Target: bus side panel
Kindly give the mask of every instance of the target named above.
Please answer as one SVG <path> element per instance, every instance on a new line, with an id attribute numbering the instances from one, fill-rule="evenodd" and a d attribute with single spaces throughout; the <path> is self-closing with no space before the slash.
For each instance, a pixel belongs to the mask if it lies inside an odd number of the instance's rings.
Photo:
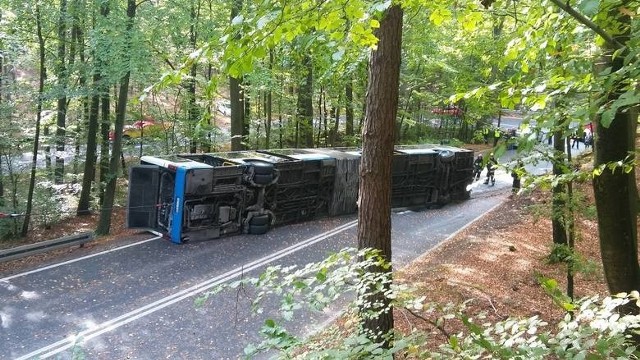
<path id="1" fill-rule="evenodd" d="M 171 227 L 169 231 L 171 240 L 174 243 L 178 244 L 182 243 L 183 224 L 184 214 L 184 208 L 187 170 L 179 167 L 176 171 L 174 198 Z"/>
<path id="2" fill-rule="evenodd" d="M 133 228 L 156 229 L 157 205 L 159 186 L 159 170 L 158 166 L 152 165 L 140 165 L 131 167 L 129 177 L 129 186 L 127 216 L 127 228 Z"/>

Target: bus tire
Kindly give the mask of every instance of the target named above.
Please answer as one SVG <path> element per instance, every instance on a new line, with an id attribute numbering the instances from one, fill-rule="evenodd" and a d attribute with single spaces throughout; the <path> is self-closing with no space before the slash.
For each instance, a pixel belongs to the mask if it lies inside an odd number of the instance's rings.
<path id="1" fill-rule="evenodd" d="M 254 225 L 250 224 L 249 227 L 249 234 L 258 235 L 264 234 L 268 232 L 269 228 L 269 225 Z"/>
<path id="2" fill-rule="evenodd" d="M 250 225 L 254 225 L 258 226 L 269 225 L 270 221 L 270 219 L 269 215 L 265 214 L 263 215 L 259 215 L 252 217 L 250 221 Z"/>
<path id="3" fill-rule="evenodd" d="M 272 175 L 273 173 L 274 168 L 273 164 L 267 162 L 259 161 L 251 161 L 249 162 L 253 167 L 254 174 L 259 175 Z"/>
<path id="4" fill-rule="evenodd" d="M 258 185 L 268 185 L 272 183 L 273 179 L 273 178 L 272 174 L 265 175 L 267 174 L 260 174 L 256 173 L 253 178 L 253 182 Z"/>

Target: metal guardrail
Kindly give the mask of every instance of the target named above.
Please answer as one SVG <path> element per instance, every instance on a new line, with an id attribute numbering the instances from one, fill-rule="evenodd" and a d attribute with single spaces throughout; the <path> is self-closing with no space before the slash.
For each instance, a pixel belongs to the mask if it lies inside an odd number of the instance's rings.
<path id="1" fill-rule="evenodd" d="M 60 248 L 76 245 L 82 245 L 94 239 L 94 235 L 93 232 L 88 232 L 84 233 L 78 234 L 32 244 L 25 245 L 3 250 L 0 250 L 0 262 L 4 262 L 38 254 L 48 251 Z"/>

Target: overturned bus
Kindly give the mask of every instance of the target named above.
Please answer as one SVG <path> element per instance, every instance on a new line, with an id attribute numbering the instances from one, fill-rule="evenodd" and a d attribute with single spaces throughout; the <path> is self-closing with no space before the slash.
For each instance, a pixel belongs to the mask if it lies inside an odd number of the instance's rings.
<path id="1" fill-rule="evenodd" d="M 238 233 L 263 234 L 274 226 L 357 212 L 360 154 L 358 149 L 315 149 L 286 149 L 158 156 L 142 156 L 140 164 L 130 168 L 127 213 L 127 227 L 153 230 L 161 233 L 177 244 L 192 240 L 212 239 Z M 397 146 L 394 152 L 392 167 L 392 207 L 421 207 L 440 206 L 452 201 L 468 199 L 467 186 L 472 180 L 474 154 L 471 150 L 437 145 Z"/>

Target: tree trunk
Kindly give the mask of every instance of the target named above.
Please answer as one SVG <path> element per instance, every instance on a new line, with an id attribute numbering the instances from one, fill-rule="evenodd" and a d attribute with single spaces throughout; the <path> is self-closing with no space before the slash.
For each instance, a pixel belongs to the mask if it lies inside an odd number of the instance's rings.
<path id="1" fill-rule="evenodd" d="M 91 97 L 88 116 L 87 137 L 87 145 L 81 192 L 77 210 L 77 216 L 90 215 L 90 205 L 92 184 L 95 177 L 95 167 L 97 159 L 97 139 L 98 127 L 99 105 L 100 95 L 96 94 Z M 93 85 L 97 88 L 101 79 L 98 71 L 95 72 L 93 80 Z"/>
<path id="2" fill-rule="evenodd" d="M 190 125 L 189 128 L 193 135 L 190 140 L 190 153 L 195 153 L 197 150 L 198 140 L 195 135 L 195 131 L 199 117 L 196 101 L 196 86 L 197 62 L 194 61 L 190 69 L 190 77 L 187 83 L 188 113 L 188 121 Z M 200 3 L 198 3 L 197 9 L 194 3 L 195 0 L 191 0 L 191 7 L 190 11 L 191 21 L 189 34 L 190 34 L 189 38 L 192 51 L 196 51 L 197 41 L 197 32 L 196 27 L 200 10 Z"/>
<path id="3" fill-rule="evenodd" d="M 299 85 L 297 102 L 298 134 L 297 138 L 302 137 L 303 143 L 306 148 L 312 148 L 314 143 L 313 122 L 313 64 L 310 55 L 304 55 L 302 65 L 302 74 Z"/>
<path id="4" fill-rule="evenodd" d="M 61 94 L 57 100 L 57 116 L 55 137 L 56 149 L 54 178 L 55 184 L 62 184 L 64 175 L 64 160 L 63 153 L 65 150 L 66 124 L 67 102 L 66 92 L 67 92 L 68 75 L 66 73 L 66 46 L 67 38 L 66 34 L 67 0 L 60 0 L 60 10 L 58 26 L 58 54 L 56 71 L 58 79 L 58 90 Z"/>
<path id="5" fill-rule="evenodd" d="M 110 114 L 110 94 L 108 84 L 105 83 L 106 79 L 103 78 L 103 82 L 100 86 L 101 91 L 100 108 L 101 106 L 100 117 L 101 117 L 100 124 L 100 158 L 99 163 L 100 171 L 99 176 L 99 204 L 102 205 L 104 198 L 105 186 L 109 172 L 109 163 L 110 145 L 109 134 L 111 125 Z M 115 135 L 115 129 L 114 131 L 114 137 Z"/>
<path id="6" fill-rule="evenodd" d="M 618 162 L 630 157 L 631 171 L 626 172 L 619 168 L 612 170 L 606 167 L 599 176 L 594 176 L 593 183 L 595 199 L 598 216 L 598 224 L 602 262 L 609 290 L 612 294 L 640 289 L 640 269 L 637 252 L 637 190 L 635 180 L 635 138 L 638 114 L 636 109 L 618 109 L 612 122 L 608 127 L 602 126 L 600 116 L 596 116 L 595 137 L 595 167 Z M 616 50 L 611 42 L 606 42 L 603 49 L 604 53 L 601 59 L 597 73 L 609 67 L 612 75 L 623 67 L 628 50 L 624 51 L 613 58 L 613 54 Z M 616 8 L 602 10 L 608 12 L 610 24 L 617 23 L 616 31 L 625 30 L 614 38 L 619 44 L 627 44 L 631 19 Z M 615 101 L 623 92 L 625 78 L 616 80 L 607 94 L 602 94 L 601 105 Z"/>
<path id="7" fill-rule="evenodd" d="M 354 136 L 354 122 L 353 99 L 353 82 L 350 77 L 347 81 L 345 88 L 345 134 L 348 136 Z"/>
<path id="8" fill-rule="evenodd" d="M 553 240 L 554 244 L 560 245 L 567 244 L 567 234 L 565 224 L 566 224 L 564 214 L 567 203 L 566 198 L 566 184 L 559 182 L 552 189 L 553 198 L 552 199 L 552 226 Z M 554 132 L 554 147 L 553 176 L 560 176 L 564 173 L 565 161 L 564 162 L 565 154 L 565 139 L 561 130 Z"/>
<path id="9" fill-rule="evenodd" d="M 323 129 L 323 124 L 325 129 L 326 129 L 326 115 L 323 111 L 322 102 L 323 102 L 324 92 L 324 87 L 320 86 L 318 98 L 318 105 L 317 103 L 318 109 L 317 115 L 318 123 L 318 130 L 316 136 L 315 142 L 318 146 L 320 145 L 321 137 Z"/>
<path id="10" fill-rule="evenodd" d="M 37 101 L 37 109 L 34 140 L 33 147 L 33 153 L 30 177 L 24 221 L 21 232 L 21 236 L 26 236 L 28 232 L 32 210 L 35 185 L 37 163 L 37 159 L 39 144 L 40 129 L 43 97 L 44 89 L 44 84 L 46 79 L 45 56 L 45 39 L 42 30 L 42 21 L 40 11 L 40 6 L 36 3 L 36 22 L 38 43 L 39 63 L 40 70 L 39 73 L 38 94 Z"/>
<path id="11" fill-rule="evenodd" d="M 244 130 L 244 109 L 242 91 L 242 78 L 238 78 L 231 76 L 229 78 L 229 89 L 231 113 L 231 151 L 244 150 L 243 136 Z M 233 0 L 230 17 L 232 21 L 239 13 L 243 5 L 243 0 Z"/>
<path id="12" fill-rule="evenodd" d="M 109 134 L 111 125 L 110 114 L 110 84 L 107 80 L 107 77 L 101 75 L 101 81 L 98 88 L 100 96 L 100 137 L 99 135 L 100 143 L 99 174 L 98 191 L 99 205 L 102 206 L 104 198 L 105 185 L 107 181 L 107 175 L 109 171 L 109 155 L 110 151 Z M 109 15 L 110 11 L 109 2 L 103 2 L 100 9 L 101 16 L 105 18 Z M 99 71 L 106 71 L 106 64 L 108 60 L 104 57 L 100 56 L 98 59 L 98 67 Z"/>
<path id="13" fill-rule="evenodd" d="M 272 97 L 273 92 L 270 86 L 266 96 L 265 109 L 266 114 L 265 133 L 265 148 L 269 150 L 271 143 L 270 139 L 271 137 L 271 131 L 273 116 L 272 110 L 273 100 L 273 95 Z M 269 66 L 270 74 L 273 75 L 273 71 L 274 53 L 272 48 L 269 53 Z"/>
<path id="14" fill-rule="evenodd" d="M 371 248 L 379 250 L 381 255 L 390 263 L 391 257 L 391 170 L 393 152 L 395 121 L 398 105 L 399 81 L 403 12 L 400 5 L 393 5 L 386 12 L 376 33 L 379 39 L 378 48 L 371 53 L 369 79 L 366 101 L 367 106 L 363 131 L 363 145 L 360 172 L 358 225 L 358 245 L 360 249 Z M 368 336 L 373 336 L 372 340 L 377 342 L 383 340 L 375 334 L 388 334 L 393 328 L 393 315 L 391 310 L 379 314 L 376 318 L 363 318 L 363 326 Z M 390 300 L 379 293 L 373 300 L 378 300 L 386 307 L 390 306 Z M 385 269 L 379 268 L 367 270 L 391 273 L 391 267 Z M 391 345 L 385 341 L 386 346 Z"/>
<path id="15" fill-rule="evenodd" d="M 343 95 L 339 95 L 337 103 L 332 112 L 334 123 L 332 128 L 330 132 L 330 137 L 329 141 L 331 147 L 336 146 L 336 143 L 338 139 L 340 119 L 340 107 L 342 96 Z"/>
<path id="16" fill-rule="evenodd" d="M 0 47 L 0 52 L 3 53 L 3 56 L 0 56 L 0 109 L 2 109 L 3 98 L 4 88 L 4 52 L 2 47 Z M 4 206 L 4 175 L 1 164 L 1 157 L 0 159 L 0 205 Z M 2 15 L 0 12 L 0 23 L 2 20 Z M 0 113 L 3 118 L 4 114 Z"/>
<path id="17" fill-rule="evenodd" d="M 106 185 L 103 204 L 101 208 L 99 222 L 96 230 L 96 234 L 101 235 L 109 234 L 111 222 L 111 218 L 115 196 L 120 163 L 120 157 L 122 146 L 122 133 L 127 107 L 129 84 L 131 71 L 129 67 L 120 82 L 114 130 L 114 134 L 113 147 L 110 161 L 109 172 Z M 128 0 L 127 5 L 126 46 L 124 54 L 130 54 L 130 50 L 132 45 L 132 37 L 133 25 L 136 13 L 136 0 Z"/>
<path id="18" fill-rule="evenodd" d="M 278 142 L 279 148 L 283 148 L 283 120 L 282 116 L 283 112 L 282 103 L 282 95 L 279 95 L 277 104 L 278 106 L 278 129 L 279 127 L 278 136 Z"/>
<path id="19" fill-rule="evenodd" d="M 569 222 L 565 222 L 566 236 L 568 248 L 571 253 L 575 253 L 575 232 L 574 209 L 575 204 L 573 196 L 573 181 L 568 181 L 566 185 L 566 192 L 569 205 L 565 210 L 567 214 Z M 576 269 L 574 257 L 573 256 L 566 260 L 567 262 L 567 296 L 573 300 L 575 295 L 574 276 Z M 567 163 L 572 164 L 572 157 L 570 143 L 570 139 L 566 137 L 567 159 Z"/>
<path id="20" fill-rule="evenodd" d="M 78 54 L 77 49 L 80 49 L 79 55 L 81 63 L 84 64 L 84 58 L 83 53 L 84 49 L 83 44 L 81 39 L 82 33 L 79 16 L 81 12 L 82 8 L 79 0 L 73 0 L 70 7 L 70 11 L 72 19 L 71 34 L 71 38 L 69 46 L 69 56 L 68 69 L 74 69 L 76 55 Z M 77 128 L 73 138 L 75 151 L 72 162 L 72 174 L 77 175 L 79 171 L 78 167 L 80 159 L 79 158 L 81 143 L 85 142 L 80 135 L 84 128 L 84 120 L 88 113 L 87 96 L 79 97 L 80 107 L 80 115 L 75 118 Z M 78 87 L 83 90 L 86 85 L 86 74 L 82 69 L 78 75 Z M 72 183 L 76 183 L 76 177 L 74 177 Z"/>
<path id="21" fill-rule="evenodd" d="M 326 147 L 328 146 L 328 119 L 330 115 L 327 110 L 327 101 L 326 92 L 325 94 L 323 90 L 322 104 L 322 108 L 323 118 L 322 116 L 323 124 L 323 146 Z M 319 141 L 317 145 L 318 147 L 319 145 Z"/>
<path id="22" fill-rule="evenodd" d="M 102 62 L 98 52 L 94 52 L 94 64 L 92 79 L 92 86 L 95 93 L 85 100 L 87 109 L 86 114 L 87 141 L 81 191 L 76 214 L 81 216 L 90 214 L 90 206 L 92 191 L 92 185 L 95 179 L 97 156 L 97 139 L 99 123 L 98 119 L 99 115 L 100 96 L 99 91 L 101 87 L 102 79 L 100 72 L 100 66 Z M 106 3 L 101 6 L 101 16 L 106 16 L 109 10 Z M 84 50 L 83 36 L 79 31 L 78 35 L 79 47 Z M 80 59 L 84 64 L 84 53 L 81 49 L 80 54 Z M 85 72 L 80 77 L 81 82 L 86 83 L 85 78 Z"/>

